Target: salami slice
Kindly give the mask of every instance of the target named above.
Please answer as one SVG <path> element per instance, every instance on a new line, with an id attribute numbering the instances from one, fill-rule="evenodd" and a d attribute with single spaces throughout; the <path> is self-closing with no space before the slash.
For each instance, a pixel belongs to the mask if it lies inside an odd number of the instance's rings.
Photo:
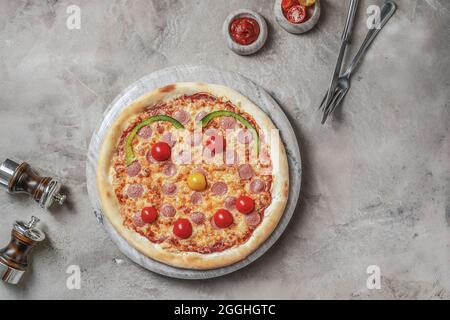
<path id="1" fill-rule="evenodd" d="M 176 140 L 172 133 L 171 132 L 167 132 L 163 134 L 161 138 L 161 141 L 165 142 L 171 147 L 175 146 Z"/>
<path id="2" fill-rule="evenodd" d="M 211 192 L 216 196 L 221 196 L 227 193 L 228 189 L 227 185 L 225 182 L 219 181 L 220 182 L 215 182 L 211 187 Z"/>
<path id="3" fill-rule="evenodd" d="M 141 169 L 141 166 L 138 161 L 136 161 L 134 162 L 126 168 L 126 173 L 129 177 L 133 177 L 138 175 Z"/>
<path id="4" fill-rule="evenodd" d="M 190 198 L 191 203 L 195 205 L 198 205 L 202 203 L 203 199 L 202 193 L 200 192 L 193 192 Z"/>
<path id="5" fill-rule="evenodd" d="M 246 216 L 246 222 L 249 227 L 254 228 L 257 226 L 258 226 L 261 221 L 261 217 L 259 213 L 258 212 L 254 212 L 247 215 Z"/>
<path id="6" fill-rule="evenodd" d="M 226 209 L 231 210 L 235 209 L 235 207 L 236 199 L 237 198 L 229 196 L 231 197 L 227 197 L 224 202 L 224 205 Z"/>
<path id="7" fill-rule="evenodd" d="M 189 113 L 184 110 L 177 110 L 174 114 L 174 118 L 180 122 L 180 123 L 185 124 L 189 121 Z"/>
<path id="8" fill-rule="evenodd" d="M 254 172 L 253 169 L 250 164 L 243 164 L 238 167 L 238 171 L 240 178 L 246 180 L 250 179 L 254 176 Z"/>
<path id="9" fill-rule="evenodd" d="M 137 227 L 141 227 L 145 225 L 145 224 L 142 219 L 141 214 L 139 211 L 138 213 L 136 213 L 133 217 L 133 224 Z"/>
<path id="10" fill-rule="evenodd" d="M 220 125 L 223 129 L 227 130 L 230 129 L 234 129 L 236 124 L 236 119 L 232 117 L 222 117 L 220 120 Z"/>
<path id="11" fill-rule="evenodd" d="M 219 131 L 217 129 L 213 128 L 209 128 L 205 130 L 204 134 L 207 136 L 214 136 L 218 135 Z"/>
<path id="12" fill-rule="evenodd" d="M 149 150 L 146 154 L 146 158 L 149 163 L 158 163 L 158 161 L 156 159 L 155 160 L 151 154 L 151 150 Z"/>
<path id="13" fill-rule="evenodd" d="M 266 186 L 266 184 L 263 180 L 259 179 L 254 179 L 250 184 L 250 191 L 253 193 L 259 193 L 265 190 Z"/>
<path id="14" fill-rule="evenodd" d="M 127 189 L 127 193 L 129 197 L 134 198 L 136 198 L 141 197 L 144 191 L 144 189 L 142 185 L 140 184 L 131 184 Z"/>
<path id="15" fill-rule="evenodd" d="M 164 175 L 169 176 L 174 176 L 177 172 L 177 168 L 176 164 L 172 163 L 168 163 L 164 166 L 163 171 Z"/>
<path id="16" fill-rule="evenodd" d="M 204 223 L 205 219 L 205 215 L 201 212 L 192 212 L 189 217 L 190 217 L 190 219 L 193 223 L 198 225 Z"/>
<path id="17" fill-rule="evenodd" d="M 137 132 L 138 136 L 139 136 L 144 139 L 147 139 L 151 138 L 153 131 L 151 127 L 149 126 L 144 126 Z"/>
<path id="18" fill-rule="evenodd" d="M 174 217 L 176 213 L 176 209 L 170 204 L 163 204 L 160 209 L 160 213 L 165 217 Z"/>
<path id="19" fill-rule="evenodd" d="M 240 130 L 237 135 L 237 140 L 242 144 L 247 144 L 251 142 L 253 138 L 251 132 L 245 129 L 244 130 Z"/>
<path id="20" fill-rule="evenodd" d="M 175 184 L 170 182 L 167 182 L 162 185 L 162 190 L 164 194 L 169 195 L 174 195 L 176 192 L 177 188 Z"/>

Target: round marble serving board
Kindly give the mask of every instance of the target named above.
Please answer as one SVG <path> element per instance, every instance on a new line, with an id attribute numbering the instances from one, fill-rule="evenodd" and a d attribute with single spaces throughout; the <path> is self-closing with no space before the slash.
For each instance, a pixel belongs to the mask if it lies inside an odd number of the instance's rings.
<path id="1" fill-rule="evenodd" d="M 276 241 L 282 234 L 289 222 L 293 214 L 299 197 L 302 171 L 299 146 L 293 129 L 288 119 L 281 108 L 271 96 L 263 89 L 248 79 L 236 73 L 224 71 L 210 67 L 202 66 L 182 65 L 156 71 L 142 78 L 124 90 L 111 104 L 105 111 L 103 120 L 100 126 L 93 134 L 89 145 L 86 169 L 88 194 L 98 221 L 102 224 L 111 238 L 123 253 L 134 262 L 149 270 L 166 276 L 183 279 L 204 279 L 218 277 L 233 272 L 246 266 L 264 254 Z M 115 119 L 124 108 L 139 97 L 157 88 L 176 82 L 202 82 L 225 85 L 238 91 L 251 100 L 268 114 L 279 130 L 286 147 L 289 162 L 290 188 L 288 202 L 284 213 L 277 227 L 268 239 L 255 251 L 244 260 L 226 267 L 209 270 L 194 270 L 172 267 L 147 257 L 142 254 L 122 238 L 102 214 L 96 187 L 96 167 L 100 146 L 105 134 Z"/>

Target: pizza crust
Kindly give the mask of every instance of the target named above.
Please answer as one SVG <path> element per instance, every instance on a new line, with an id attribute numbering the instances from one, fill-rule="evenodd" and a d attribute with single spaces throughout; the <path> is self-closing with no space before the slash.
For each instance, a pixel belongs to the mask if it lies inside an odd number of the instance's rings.
<path id="1" fill-rule="evenodd" d="M 272 201 L 270 205 L 265 211 L 261 224 L 255 229 L 247 241 L 239 245 L 220 252 L 205 254 L 194 252 L 175 252 L 167 251 L 158 244 L 153 243 L 138 233 L 125 227 L 118 203 L 111 184 L 111 162 L 122 132 L 128 127 L 133 116 L 144 111 L 150 106 L 169 101 L 181 95 L 188 95 L 203 92 L 229 100 L 241 110 L 250 114 L 262 130 L 277 129 L 270 119 L 264 112 L 248 99 L 236 91 L 225 86 L 202 83 L 186 82 L 172 84 L 155 90 L 141 97 L 129 106 L 125 108 L 112 125 L 108 131 L 101 146 L 97 168 L 97 185 L 102 211 L 113 226 L 124 239 L 143 254 L 151 258 L 175 267 L 202 270 L 218 268 L 233 264 L 244 259 L 262 245 L 276 227 L 284 211 L 287 202 L 289 191 L 289 172 L 287 158 L 283 143 L 278 143 L 278 150 L 271 150 L 270 155 L 272 162 L 278 161 L 278 171 L 273 175 L 272 194 Z"/>

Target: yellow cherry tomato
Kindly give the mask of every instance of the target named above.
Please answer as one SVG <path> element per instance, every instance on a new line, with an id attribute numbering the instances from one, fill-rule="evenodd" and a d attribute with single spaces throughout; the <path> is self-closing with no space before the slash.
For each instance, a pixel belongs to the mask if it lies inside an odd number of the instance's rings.
<path id="1" fill-rule="evenodd" d="M 316 1 L 314 0 L 299 0 L 299 2 L 300 4 L 308 7 L 309 6 L 313 6 L 311 5 L 315 4 Z"/>
<path id="2" fill-rule="evenodd" d="M 190 174 L 187 179 L 188 186 L 193 190 L 198 191 L 202 191 L 206 189 L 206 179 L 204 175 L 202 173 L 198 172 L 193 172 L 195 173 Z"/>

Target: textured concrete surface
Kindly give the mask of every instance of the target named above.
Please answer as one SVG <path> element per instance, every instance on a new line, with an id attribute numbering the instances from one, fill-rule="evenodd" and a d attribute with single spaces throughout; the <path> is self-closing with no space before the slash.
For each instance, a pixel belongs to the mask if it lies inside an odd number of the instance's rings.
<path id="1" fill-rule="evenodd" d="M 70 193 L 70 204 L 61 210 L 44 213 L 28 198 L 0 193 L 0 243 L 8 243 L 11 225 L 15 219 L 27 219 L 33 214 L 41 217 L 48 239 L 35 253 L 32 273 L 17 287 L 0 284 L 0 298 L 16 299 L 49 298 L 64 299 L 83 298 L 226 298 L 337 298 L 342 299 L 389 298 L 450 299 L 450 172 L 449 43 L 450 3 L 444 0 L 397 0 L 399 10 L 377 39 L 353 81 L 351 90 L 343 106 L 326 126 L 320 126 L 317 108 L 328 83 L 337 52 L 347 1 L 323 0 L 323 14 L 316 29 L 302 36 L 289 35 L 276 24 L 272 12 L 273 1 L 247 0 L 245 6 L 266 16 L 270 27 L 270 38 L 263 50 L 252 57 L 241 57 L 229 52 L 221 35 L 222 20 L 232 11 L 245 5 L 239 0 L 146 1 L 18 1 L 0 0 L 0 156 L 29 161 L 35 166 L 62 179 Z M 263 86 L 280 102 L 295 125 L 302 150 L 304 177 L 300 204 L 291 224 L 279 242 L 260 260 L 245 269 L 219 279 L 204 281 L 180 281 L 159 276 L 134 265 L 117 250 L 93 216 L 85 187 L 85 161 L 88 142 L 106 107 L 121 90 L 140 77 L 157 69 L 182 63 L 210 65 L 241 73 Z M 357 47 L 367 30 L 365 26 L 367 5 L 381 1 L 361 1 L 352 51 Z M 67 6 L 76 3 L 81 9 L 81 30 L 69 30 L 66 26 Z M 377 264 L 381 269 L 381 290 L 366 289 L 366 267 Z M 67 269 L 71 264 L 81 267 L 81 290 L 66 289 Z"/>

